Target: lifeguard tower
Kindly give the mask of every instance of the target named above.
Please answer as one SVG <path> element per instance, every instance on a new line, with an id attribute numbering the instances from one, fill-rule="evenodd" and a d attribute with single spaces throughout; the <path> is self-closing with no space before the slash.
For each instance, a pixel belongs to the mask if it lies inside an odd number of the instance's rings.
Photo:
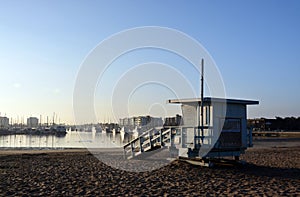
<path id="1" fill-rule="evenodd" d="M 124 158 L 133 158 L 143 154 L 144 152 L 148 152 L 160 148 L 168 148 L 171 157 L 178 157 L 191 159 L 196 158 L 204 159 L 217 158 L 232 156 L 238 161 L 240 154 L 243 154 L 247 148 L 252 146 L 252 133 L 251 129 L 247 129 L 247 105 L 255 105 L 260 103 L 258 101 L 234 99 L 203 97 L 204 71 L 203 60 L 202 61 L 201 92 L 201 98 L 183 99 L 178 99 L 168 100 L 167 103 L 172 104 L 181 104 L 182 114 L 182 123 L 178 126 L 166 126 L 163 128 L 154 128 L 145 132 L 137 138 L 124 145 Z"/>
<path id="2" fill-rule="evenodd" d="M 167 148 L 170 152 L 170 157 L 210 159 L 213 158 L 221 158 L 229 156 L 233 156 L 238 161 L 240 154 L 243 154 L 248 147 L 252 147 L 252 130 L 247 128 L 247 105 L 255 105 L 260 103 L 258 101 L 234 99 L 228 99 L 205 97 L 206 98 L 180 99 L 168 100 L 167 102 L 171 104 L 181 104 L 182 114 L 182 123 L 178 126 L 166 126 L 163 128 L 154 128 L 145 132 L 137 138 L 124 145 L 124 156 L 129 159 L 136 157 L 152 150 L 156 150 L 160 148 Z"/>
<path id="3" fill-rule="evenodd" d="M 196 99 L 182 99 L 168 100 L 168 103 L 175 104 L 181 104 L 183 119 L 182 124 L 176 128 L 169 128 L 174 130 L 175 129 L 172 146 L 178 150 L 178 155 L 182 157 L 194 158 L 196 157 L 209 158 L 233 156 L 237 159 L 247 148 L 252 146 L 252 131 L 247 128 L 247 105 L 254 105 L 259 103 L 258 101 L 214 98 L 206 97 L 203 100 L 195 98 Z"/>

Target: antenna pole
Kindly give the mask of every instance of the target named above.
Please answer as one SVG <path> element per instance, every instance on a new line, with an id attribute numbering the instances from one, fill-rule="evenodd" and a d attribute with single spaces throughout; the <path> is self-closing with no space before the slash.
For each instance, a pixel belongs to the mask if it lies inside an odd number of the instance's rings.
<path id="1" fill-rule="evenodd" d="M 203 128 L 204 122 L 203 110 L 204 106 L 204 60 L 202 57 L 201 64 L 201 128 L 202 142 L 203 144 L 203 140 L 204 130 Z"/>

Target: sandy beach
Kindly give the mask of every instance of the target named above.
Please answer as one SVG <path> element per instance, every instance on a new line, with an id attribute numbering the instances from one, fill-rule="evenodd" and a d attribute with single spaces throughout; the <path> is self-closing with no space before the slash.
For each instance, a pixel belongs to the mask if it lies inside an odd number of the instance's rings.
<path id="1" fill-rule="evenodd" d="M 270 145 L 265 147 L 261 146 L 247 150 L 246 154 L 240 158 L 248 163 L 244 165 L 229 165 L 217 166 L 210 168 L 191 165 L 183 161 L 176 160 L 165 166 L 155 170 L 146 172 L 129 172 L 113 168 L 103 163 L 87 150 L 83 149 L 63 150 L 0 150 L 0 195 L 3 196 L 246 196 L 300 196 L 300 147 L 297 140 L 290 146 L 272 146 Z"/>

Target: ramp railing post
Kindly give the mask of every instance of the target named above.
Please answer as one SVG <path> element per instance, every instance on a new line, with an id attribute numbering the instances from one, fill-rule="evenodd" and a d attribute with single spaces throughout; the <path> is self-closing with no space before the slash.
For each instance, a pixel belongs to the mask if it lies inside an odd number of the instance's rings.
<path id="1" fill-rule="evenodd" d="M 161 149 L 164 145 L 163 140 L 163 135 L 162 134 L 163 130 L 161 128 L 160 133 L 160 141 Z"/>
<path id="2" fill-rule="evenodd" d="M 124 159 L 126 159 L 126 153 L 125 146 L 123 150 Z"/>
<path id="3" fill-rule="evenodd" d="M 142 137 L 139 137 L 139 142 L 140 150 L 141 154 L 143 152 L 143 148 L 142 144 L 143 142 L 142 141 Z"/>
<path id="4" fill-rule="evenodd" d="M 152 130 L 149 130 L 148 135 L 149 137 L 150 149 L 151 150 L 153 146 L 152 143 L 152 134 L 151 136 L 152 131 L 151 133 Z"/>
<path id="5" fill-rule="evenodd" d="M 252 139 L 253 141 L 252 134 L 252 127 L 248 128 L 250 129 L 246 129 L 248 130 L 247 134 L 248 132 L 248 147 L 253 147 L 253 144 Z"/>
<path id="6" fill-rule="evenodd" d="M 134 145 L 133 144 L 135 143 L 131 143 L 131 151 L 132 157 L 136 156 L 134 154 Z"/>

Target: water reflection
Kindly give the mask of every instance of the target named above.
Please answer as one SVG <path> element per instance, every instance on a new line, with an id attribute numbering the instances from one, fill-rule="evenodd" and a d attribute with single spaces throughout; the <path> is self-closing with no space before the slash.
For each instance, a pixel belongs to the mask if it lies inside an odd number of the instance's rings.
<path id="1" fill-rule="evenodd" d="M 63 148 L 105 148 L 120 147 L 124 144 L 131 140 L 131 136 L 123 136 L 119 133 L 99 133 L 94 131 L 92 132 L 87 132 L 69 131 L 65 136 L 45 135 L 4 135 L 0 136 L 0 147 L 3 148 L 52 148 L 56 149 Z"/>

